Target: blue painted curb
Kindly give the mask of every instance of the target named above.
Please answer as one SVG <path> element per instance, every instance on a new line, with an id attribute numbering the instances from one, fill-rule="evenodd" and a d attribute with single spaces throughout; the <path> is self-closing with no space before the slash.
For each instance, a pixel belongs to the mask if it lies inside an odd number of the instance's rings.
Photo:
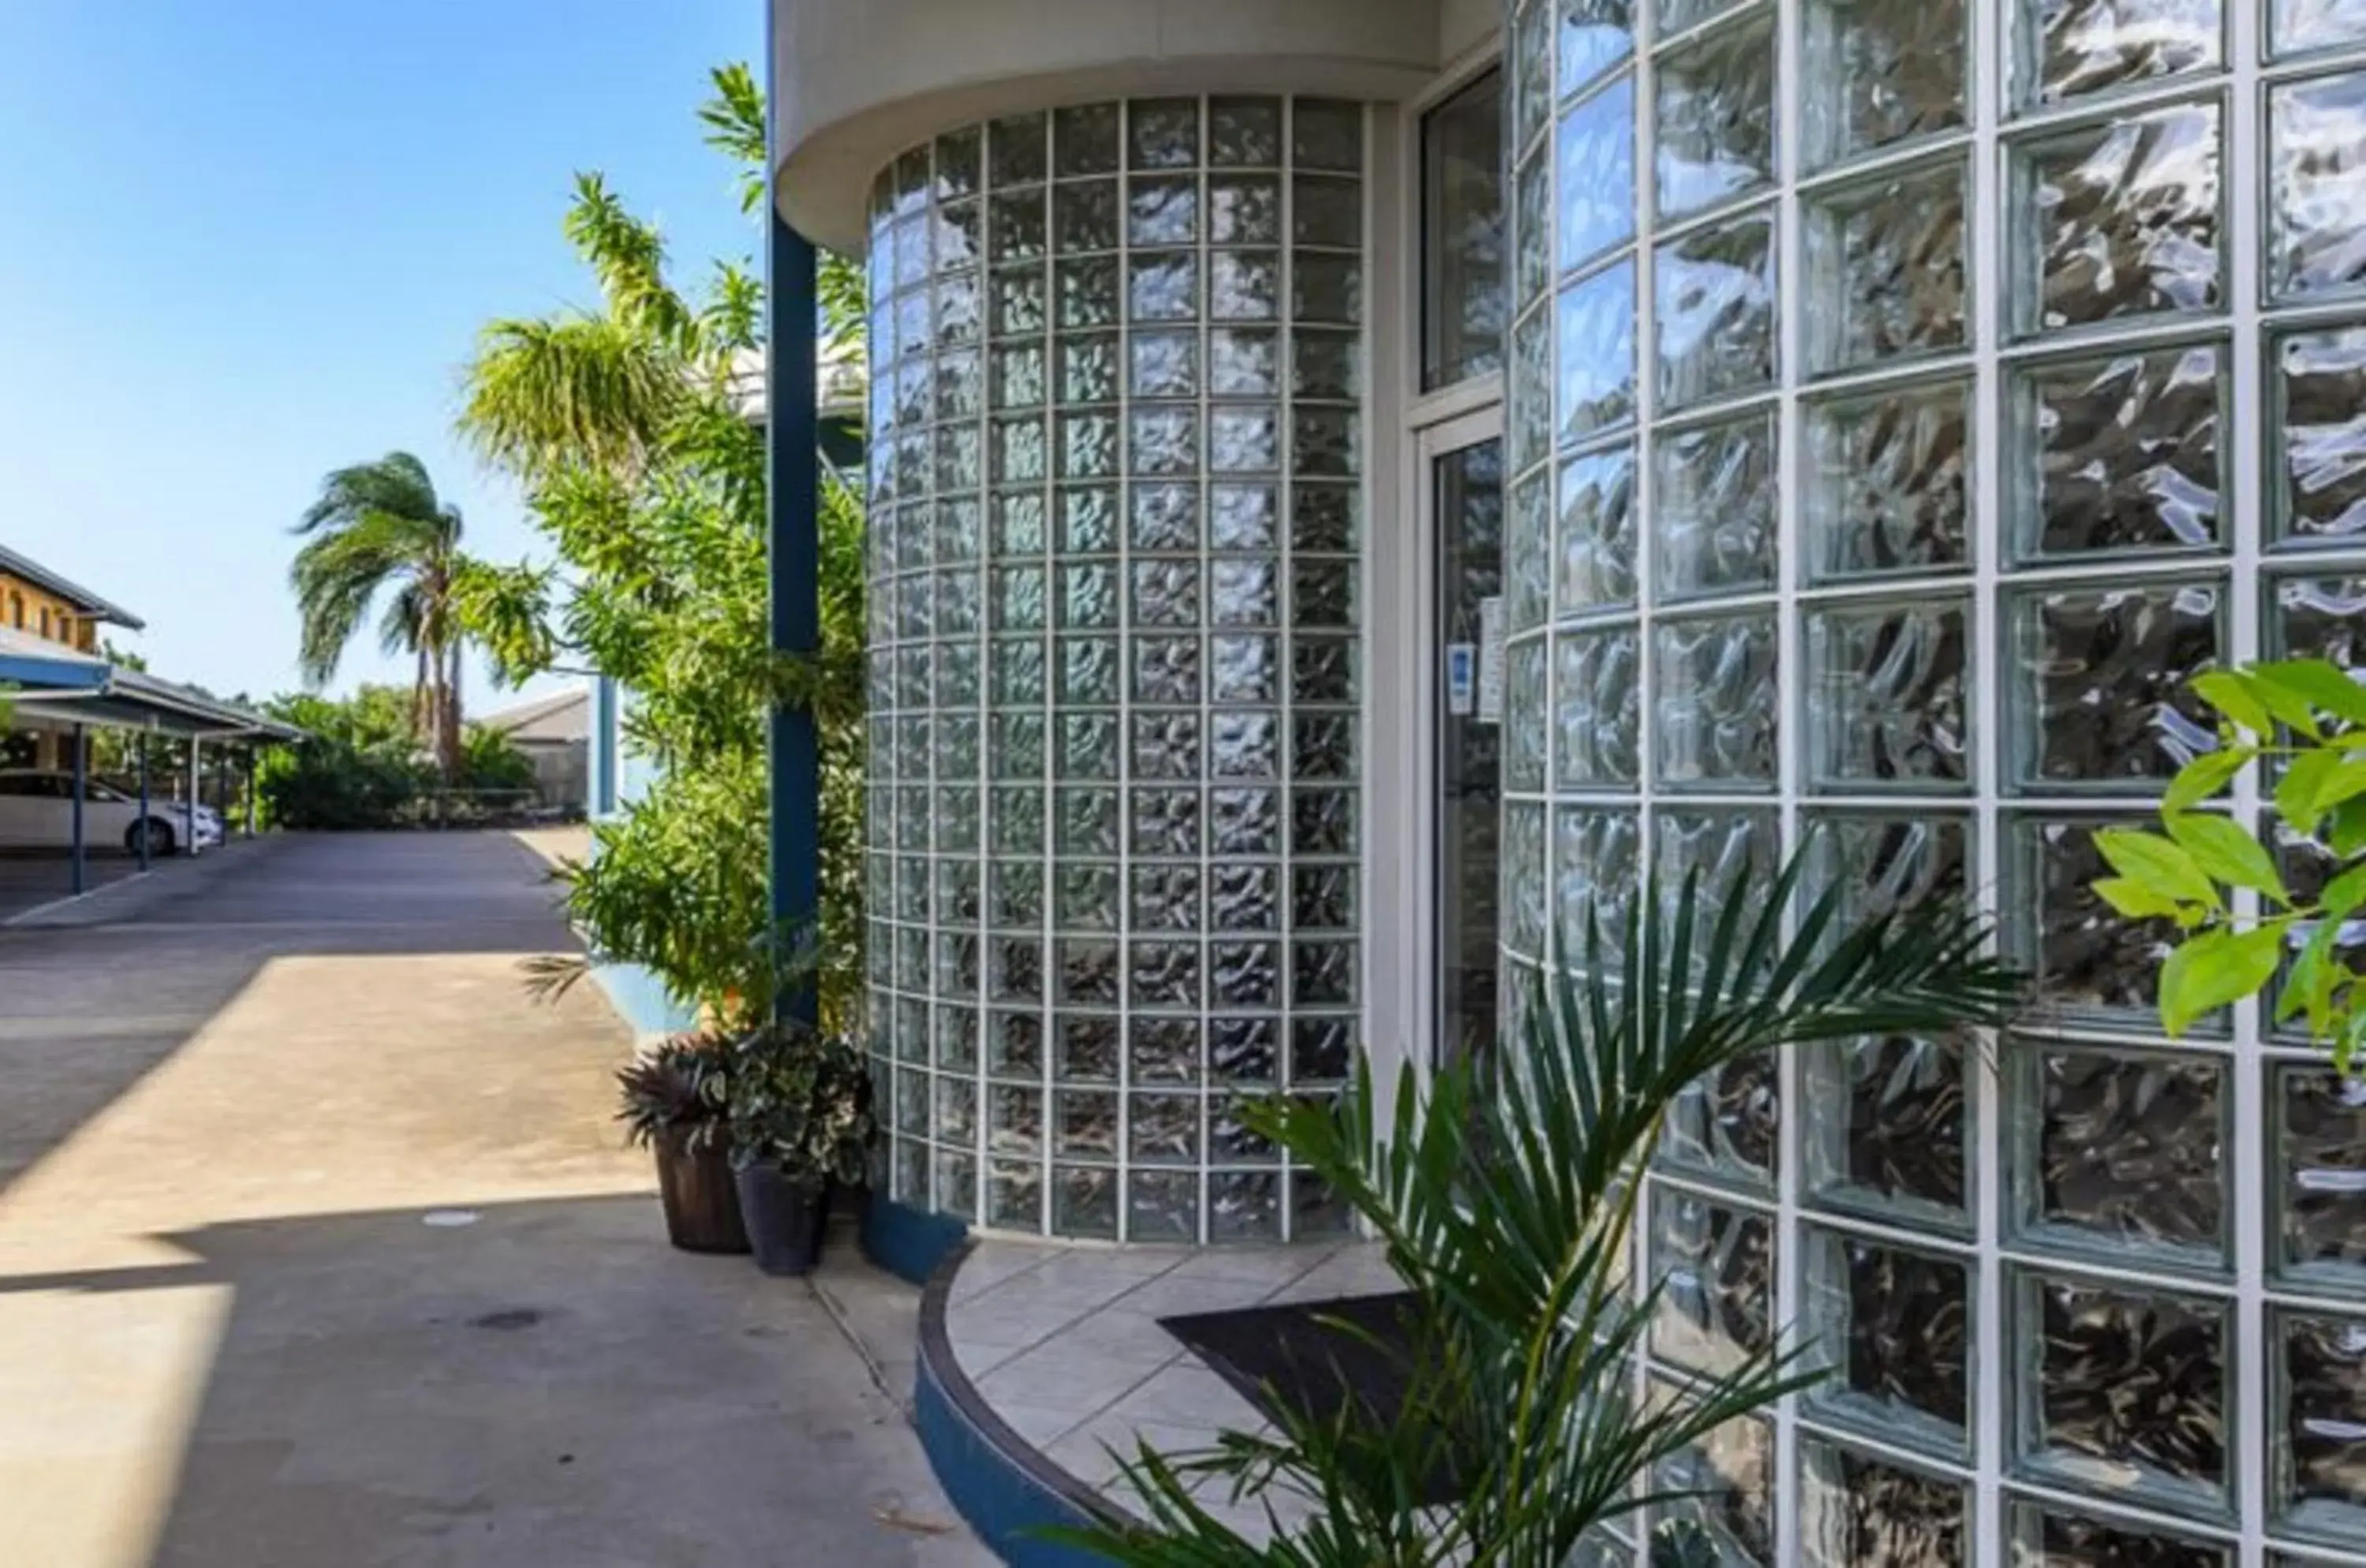
<path id="1" fill-rule="evenodd" d="M 967 1225 L 951 1216 L 897 1202 L 874 1193 L 865 1205 L 860 1231 L 862 1247 L 869 1261 L 911 1284 L 925 1288 L 946 1258 L 962 1248 L 967 1238 Z"/>
<path id="2" fill-rule="evenodd" d="M 1047 1528 L 1082 1528 L 1099 1519 L 1122 1518 L 1103 1498 L 1052 1464 L 996 1416 L 958 1366 L 944 1323 L 950 1288 L 970 1249 L 966 1244 L 955 1247 L 930 1276 L 921 1303 L 913 1420 L 946 1496 L 982 1540 L 1011 1568 L 1108 1568 L 1108 1558 L 1041 1536 Z"/>

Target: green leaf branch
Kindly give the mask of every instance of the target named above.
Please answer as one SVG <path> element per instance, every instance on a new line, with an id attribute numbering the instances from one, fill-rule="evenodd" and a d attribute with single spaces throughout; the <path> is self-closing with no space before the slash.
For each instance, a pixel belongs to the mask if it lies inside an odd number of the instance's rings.
<path id="1" fill-rule="evenodd" d="M 2176 1037 L 2215 1010 L 2271 988 L 2274 1021 L 2305 1018 L 2312 1039 L 2328 1048 L 2339 1071 L 2352 1071 L 2366 1034 L 2361 976 L 2338 952 L 2342 928 L 2366 906 L 2366 689 L 2338 666 L 2324 660 L 2287 660 L 2205 673 L 2192 689 L 2219 716 L 2217 749 L 2188 762 L 2171 781 L 2160 806 L 2160 829 L 2106 829 L 2095 834 L 2096 847 L 2114 874 L 2096 879 L 2091 889 L 2124 918 L 2172 922 L 2180 934 L 2158 977 L 2158 1001 L 2164 1026 Z M 2333 869 L 2312 892 L 2292 887 L 2270 843 L 2213 806 L 2248 770 L 2257 769 L 2287 832 L 2319 848 Z"/>

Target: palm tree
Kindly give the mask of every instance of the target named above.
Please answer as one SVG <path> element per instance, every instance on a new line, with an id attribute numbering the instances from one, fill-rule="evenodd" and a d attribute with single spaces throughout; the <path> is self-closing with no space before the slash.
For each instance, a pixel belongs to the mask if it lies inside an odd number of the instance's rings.
<path id="1" fill-rule="evenodd" d="M 1769 1344 L 1720 1372 L 1641 1385 L 1636 1372 L 1653 1318 L 1684 1303 L 1633 1269 L 1638 1200 L 1672 1106 L 1689 1086 L 1766 1054 L 1896 1033 L 1930 1034 L 2002 1023 L 2021 995 L 2022 978 L 1986 953 L 1989 931 L 1963 908 L 1941 900 L 1847 924 L 1840 886 L 1806 898 L 1806 857 L 1795 856 L 1768 887 L 1736 883 L 1710 897 L 1689 877 L 1671 899 L 1653 880 L 1620 910 L 1563 939 L 1570 967 L 1536 984 L 1496 1052 L 1451 1063 L 1424 1086 L 1406 1069 L 1385 1112 L 1368 1067 L 1337 1109 L 1287 1098 L 1252 1108 L 1247 1119 L 1365 1222 L 1408 1289 L 1401 1348 L 1367 1336 L 1373 1350 L 1396 1357 L 1409 1419 L 1282 1406 L 1268 1433 L 1226 1433 L 1211 1451 L 1168 1458 L 1146 1444 L 1122 1464 L 1143 1517 L 1103 1514 L 1087 1529 L 1054 1533 L 1122 1568 L 1560 1568 L 1650 1515 L 1649 1568 L 1690 1568 L 1720 1561 L 1718 1478 L 1703 1459 L 1756 1411 L 1820 1378 L 1812 1349 Z M 1266 1520 L 1271 1540 L 1235 1528 L 1226 1497 Z"/>
<path id="2" fill-rule="evenodd" d="M 332 677 L 345 649 L 376 604 L 385 599 L 377 626 L 381 649 L 389 653 L 409 652 L 415 661 L 411 719 L 414 735 L 426 746 L 447 784 L 456 773 L 461 734 L 461 663 L 466 637 L 455 603 L 462 580 L 474 565 L 459 547 L 464 525 L 459 509 L 440 498 L 423 464 L 411 453 L 394 452 L 380 459 L 332 471 L 294 531 L 308 538 L 293 562 L 291 579 L 301 614 L 301 668 L 307 680 L 318 686 Z"/>

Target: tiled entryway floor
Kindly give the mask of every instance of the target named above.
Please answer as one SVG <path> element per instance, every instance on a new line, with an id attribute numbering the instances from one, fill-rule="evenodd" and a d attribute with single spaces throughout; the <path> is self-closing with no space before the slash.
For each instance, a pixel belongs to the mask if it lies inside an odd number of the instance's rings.
<path id="1" fill-rule="evenodd" d="M 1117 1452 L 1131 1456 L 1143 1440 L 1167 1455 L 1209 1448 L 1222 1429 L 1262 1430 L 1267 1424 L 1251 1404 L 1159 1324 L 1166 1316 L 1391 1292 L 1401 1288 L 1377 1244 L 1360 1243 L 1261 1248 L 1084 1247 L 988 1239 L 976 1245 L 955 1275 L 947 1298 L 945 1326 L 959 1368 L 997 1417 L 1053 1465 L 1129 1511 L 1140 1511 L 1118 1477 Z M 1222 1507 L 1208 1496 L 1212 1511 L 1246 1531 L 1263 1533 L 1263 1507 Z"/>

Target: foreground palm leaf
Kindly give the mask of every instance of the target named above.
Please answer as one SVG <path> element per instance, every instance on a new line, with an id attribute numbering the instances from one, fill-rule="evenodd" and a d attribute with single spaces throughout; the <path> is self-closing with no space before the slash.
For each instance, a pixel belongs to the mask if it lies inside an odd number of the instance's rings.
<path id="1" fill-rule="evenodd" d="M 1795 856 L 1769 887 L 1733 886 L 1708 913 L 1694 878 L 1667 900 L 1654 883 L 1629 903 L 1613 943 L 1593 916 L 1572 944 L 1583 960 L 1535 987 L 1496 1055 L 1444 1067 L 1424 1089 L 1409 1070 L 1394 1084 L 1393 1112 L 1383 1119 L 1368 1068 L 1337 1108 L 1282 1100 L 1256 1107 L 1250 1119 L 1361 1216 L 1412 1292 L 1404 1418 L 1380 1422 L 1358 1411 L 1288 1414 L 1270 1435 L 1227 1434 L 1212 1451 L 1171 1459 L 1144 1448 L 1124 1466 L 1146 1517 L 1065 1533 L 1065 1540 L 1135 1568 L 1362 1567 L 1562 1568 L 1582 1543 L 1654 1508 L 1653 1568 L 1714 1561 L 1714 1547 L 1692 1516 L 1702 1495 L 1671 1482 L 1713 1434 L 1823 1375 L 1794 1350 L 1755 1355 L 1723 1374 L 1644 1386 L 1637 1375 L 1661 1287 L 1635 1283 L 1630 1267 L 1640 1170 L 1653 1155 L 1670 1108 L 1690 1085 L 1762 1053 L 1868 1035 L 1933 1033 L 2002 1022 L 2020 993 L 2019 978 L 1987 953 L 1987 929 L 1961 908 L 1933 903 L 1842 928 L 1839 888 L 1793 910 L 1805 863 Z M 1261 1503 L 1271 1540 L 1250 1540 L 1214 1506 Z M 1458 1500 L 1434 1504 L 1443 1476 Z"/>

